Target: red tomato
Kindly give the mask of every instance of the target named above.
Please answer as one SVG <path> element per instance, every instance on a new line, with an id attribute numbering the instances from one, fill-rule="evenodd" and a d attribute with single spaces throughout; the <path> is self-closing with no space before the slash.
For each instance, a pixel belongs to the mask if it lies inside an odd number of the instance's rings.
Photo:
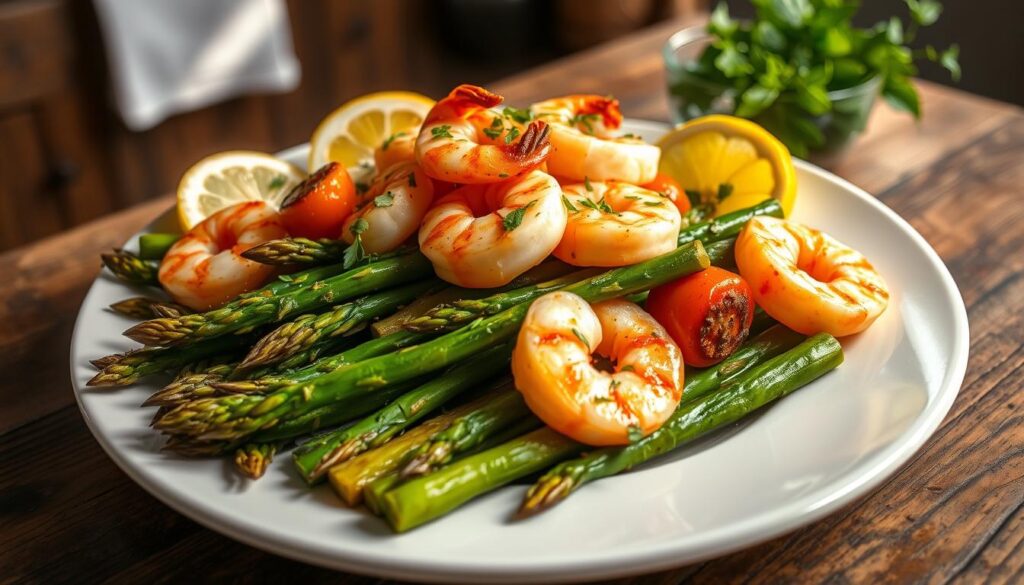
<path id="1" fill-rule="evenodd" d="M 691 209 L 691 204 L 688 197 L 676 180 L 666 174 L 658 173 L 652 181 L 646 184 L 642 185 L 642 187 L 659 192 L 673 201 L 682 215 L 686 213 Z"/>
<path id="2" fill-rule="evenodd" d="M 705 367 L 717 363 L 730 355 L 747 337 L 753 318 L 755 306 L 750 285 L 739 275 L 717 267 L 710 267 L 705 270 L 662 285 L 652 290 L 645 305 L 646 310 L 662 324 L 680 347 L 686 364 L 697 367 Z"/>
<path id="3" fill-rule="evenodd" d="M 338 238 L 341 233 L 343 224 L 355 208 L 357 200 L 356 189 L 346 169 L 336 162 L 329 162 L 294 188 L 285 198 L 281 207 L 281 214 L 283 222 L 291 235 L 313 239 L 324 238 Z"/>

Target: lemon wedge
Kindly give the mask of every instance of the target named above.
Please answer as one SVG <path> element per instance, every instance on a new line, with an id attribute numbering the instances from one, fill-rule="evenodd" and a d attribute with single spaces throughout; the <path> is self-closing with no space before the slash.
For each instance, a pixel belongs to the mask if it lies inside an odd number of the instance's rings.
<path id="1" fill-rule="evenodd" d="M 795 170 L 790 153 L 780 141 L 759 125 L 746 119 L 724 115 L 711 115 L 692 120 L 675 128 L 660 139 L 657 145 L 662 149 L 659 170 L 675 179 L 691 198 L 712 206 L 716 216 L 724 214 L 757 204 L 769 198 L 777 199 L 788 216 L 796 197 L 796 181 Z"/>
<path id="2" fill-rule="evenodd" d="M 177 206 L 179 221 L 183 229 L 187 231 L 217 211 L 238 203 L 255 200 L 268 202 L 276 208 L 295 185 L 302 181 L 306 175 L 299 167 L 264 153 L 251 151 L 229 151 L 216 154 L 200 160 L 183 175 L 177 190 Z"/>
<path id="3" fill-rule="evenodd" d="M 435 102 L 426 96 L 410 92 L 389 91 L 368 94 L 345 103 L 323 119 L 316 129 L 310 141 L 308 167 L 311 173 L 331 160 L 344 165 L 355 182 L 365 182 L 373 172 L 373 151 L 388 138 L 400 132 L 413 132 L 417 130 Z"/>

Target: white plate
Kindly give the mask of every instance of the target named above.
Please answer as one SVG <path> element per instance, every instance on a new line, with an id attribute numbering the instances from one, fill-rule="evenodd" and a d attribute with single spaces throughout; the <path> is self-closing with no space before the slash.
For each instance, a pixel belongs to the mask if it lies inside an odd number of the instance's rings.
<path id="1" fill-rule="evenodd" d="M 289 456 L 280 456 L 260 482 L 245 482 L 222 461 L 181 459 L 160 453 L 161 438 L 147 427 L 153 411 L 137 405 L 159 386 L 153 383 L 116 391 L 86 389 L 84 384 L 94 372 L 87 360 L 131 347 L 120 334 L 131 322 L 104 308 L 132 293 L 107 275 L 99 276 L 82 305 L 72 342 L 71 371 L 78 402 L 90 429 L 111 458 L 137 483 L 171 507 L 202 524 L 260 549 L 327 567 L 406 579 L 441 581 L 577 580 L 612 577 L 665 569 L 733 551 L 790 531 L 824 516 L 863 495 L 897 470 L 932 434 L 952 404 L 964 376 L 968 351 L 968 324 L 962 300 L 949 273 L 935 252 L 910 225 L 862 190 L 810 164 L 797 161 L 799 192 L 794 218 L 824 230 L 865 253 L 889 283 L 894 294 L 889 309 L 868 332 L 843 342 L 847 360 L 839 369 L 747 421 L 638 470 L 590 484 L 552 511 L 522 522 L 510 521 L 526 486 L 512 485 L 475 501 L 440 520 L 403 535 L 393 535 L 384 523 L 364 511 L 343 508 L 326 487 L 308 491 L 291 469 Z M 665 126 L 631 121 L 626 129 L 655 140 Z M 281 155 L 303 165 L 304 146 Z"/>

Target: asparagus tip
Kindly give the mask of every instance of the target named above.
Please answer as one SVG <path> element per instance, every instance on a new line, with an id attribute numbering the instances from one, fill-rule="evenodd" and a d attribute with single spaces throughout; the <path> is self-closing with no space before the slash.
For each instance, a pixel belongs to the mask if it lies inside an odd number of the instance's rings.
<path id="1" fill-rule="evenodd" d="M 453 444 L 449 441 L 436 441 L 419 454 L 414 457 L 404 466 L 400 472 L 400 478 L 407 479 L 424 475 L 430 472 L 437 466 L 447 461 L 453 449 Z"/>
<path id="2" fill-rule="evenodd" d="M 516 519 L 523 519 L 547 510 L 565 499 L 573 489 L 575 483 L 571 477 L 557 474 L 550 474 L 543 477 L 529 489 L 516 515 Z"/>
<path id="3" fill-rule="evenodd" d="M 243 475 L 253 480 L 261 478 L 264 475 L 276 452 L 276 446 L 271 444 L 248 444 L 236 450 L 234 461 L 236 469 Z"/>

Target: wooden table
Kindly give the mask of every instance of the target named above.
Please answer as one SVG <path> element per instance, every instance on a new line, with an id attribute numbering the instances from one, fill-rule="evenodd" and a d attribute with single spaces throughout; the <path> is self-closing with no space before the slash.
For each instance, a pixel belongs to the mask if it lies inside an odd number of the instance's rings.
<path id="1" fill-rule="evenodd" d="M 847 152 L 822 164 L 869 191 L 910 221 L 938 251 L 961 288 L 971 321 L 971 359 L 962 391 L 944 423 L 920 452 L 898 473 L 869 496 L 815 524 L 743 552 L 661 574 L 621 581 L 643 583 L 801 580 L 871 582 L 1021 580 L 1024 539 L 1024 432 L 1021 421 L 1024 354 L 1024 117 L 1020 109 L 930 84 L 920 83 L 926 119 L 919 124 L 884 107 L 877 108 L 867 133 Z M 359 583 L 376 580 L 330 572 L 263 553 L 203 528 L 167 508 L 130 481 L 104 454 L 90 435 L 74 403 L 66 366 L 70 333 L 79 304 L 99 268 L 97 253 L 120 243 L 171 203 L 162 198 L 0 257 L 0 389 L 0 581 L 182 581 L 199 575 L 234 581 L 276 580 Z M 666 25 L 494 84 L 492 88 L 516 103 L 571 92 L 611 93 L 621 99 L 625 115 L 665 120 L 668 114 L 658 48 L 674 27 Z"/>

